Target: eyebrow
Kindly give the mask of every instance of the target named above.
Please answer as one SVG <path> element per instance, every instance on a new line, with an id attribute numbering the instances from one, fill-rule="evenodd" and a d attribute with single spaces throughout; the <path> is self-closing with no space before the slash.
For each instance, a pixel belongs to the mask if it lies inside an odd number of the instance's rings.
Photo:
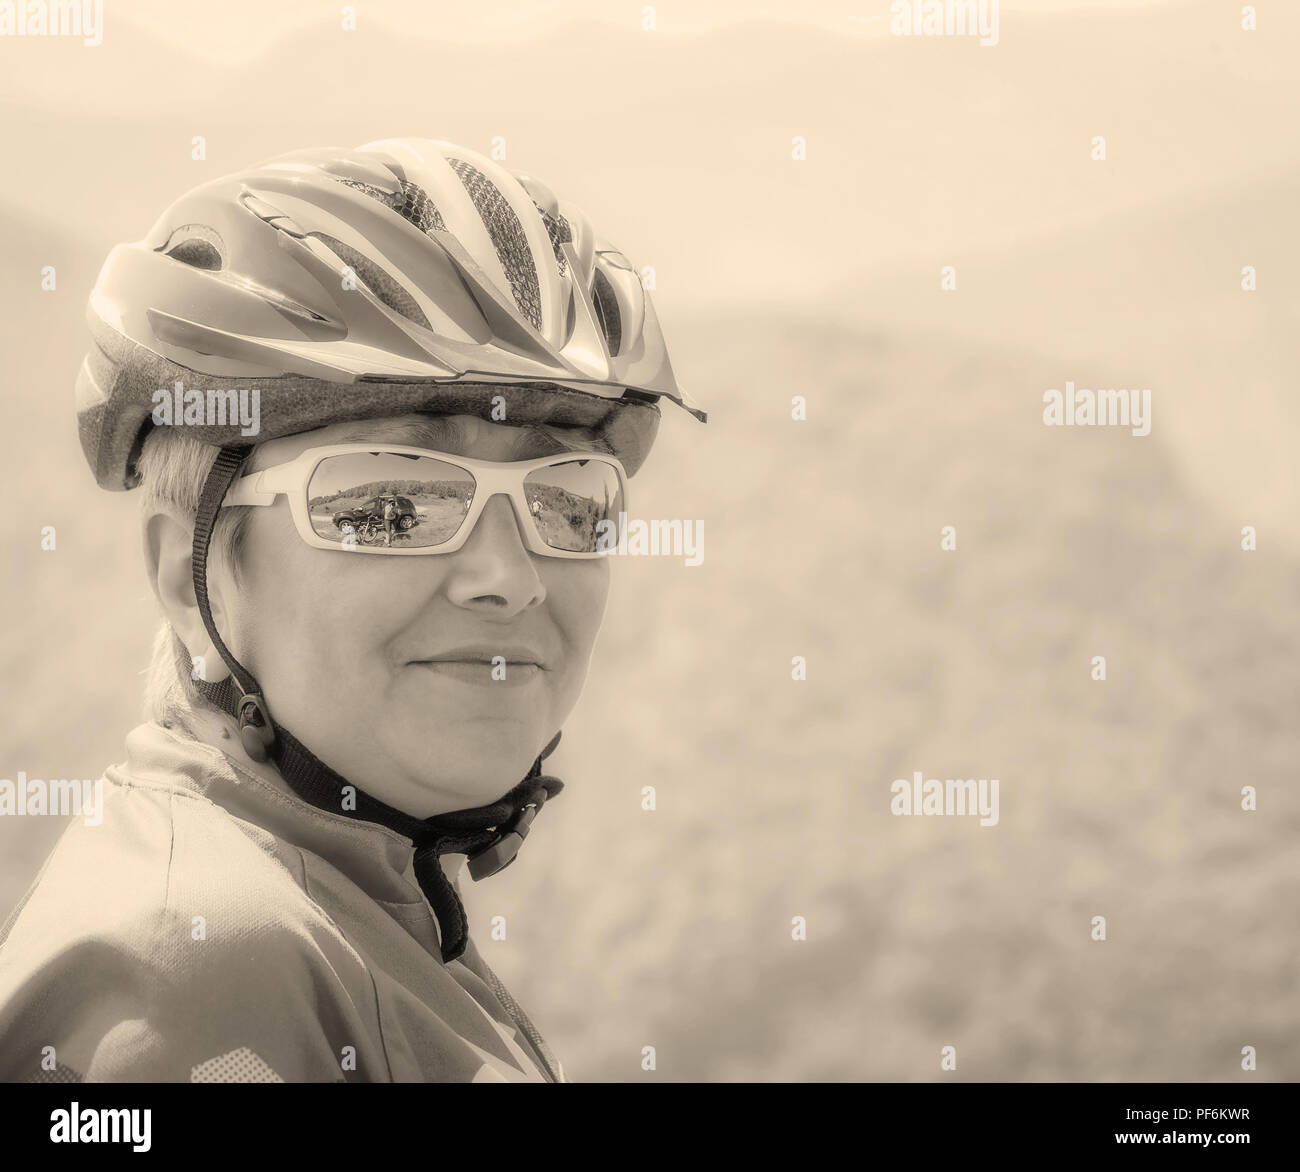
<path id="1" fill-rule="evenodd" d="M 613 455 L 611 446 L 601 437 L 571 429 L 563 429 L 557 434 L 544 428 L 528 426 L 524 428 L 516 438 L 514 457 L 521 460 L 568 451 L 595 451 Z"/>
<path id="2" fill-rule="evenodd" d="M 444 450 L 464 441 L 463 430 L 458 423 L 443 417 L 431 417 L 419 421 L 403 421 L 399 423 L 383 420 L 358 420 L 351 423 L 336 437 L 335 442 L 346 443 L 375 441 L 387 441 L 437 450 Z"/>
<path id="3" fill-rule="evenodd" d="M 385 440 L 413 446 L 453 452 L 465 443 L 464 428 L 460 422 L 447 417 L 430 416 L 426 419 L 397 422 L 358 420 L 342 431 L 334 442 L 346 443 Z M 515 434 L 512 457 L 518 461 L 572 450 L 601 452 L 612 455 L 612 448 L 604 438 L 576 429 L 558 429 L 558 434 L 542 426 L 524 426 Z"/>

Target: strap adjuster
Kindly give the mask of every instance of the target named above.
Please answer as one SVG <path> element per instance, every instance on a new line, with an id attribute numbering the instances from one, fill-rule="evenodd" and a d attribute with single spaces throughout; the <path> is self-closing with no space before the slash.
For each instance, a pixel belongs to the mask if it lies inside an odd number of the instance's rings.
<path id="1" fill-rule="evenodd" d="M 262 764 L 270 759 L 270 748 L 276 738 L 263 697 L 257 693 L 246 693 L 238 702 L 237 709 L 240 738 L 245 751 L 250 758 Z"/>
<path id="2" fill-rule="evenodd" d="M 500 829 L 500 835 L 495 841 L 468 856 L 468 869 L 473 880 L 478 881 L 500 872 L 514 862 L 539 808 L 538 802 L 530 802 Z"/>

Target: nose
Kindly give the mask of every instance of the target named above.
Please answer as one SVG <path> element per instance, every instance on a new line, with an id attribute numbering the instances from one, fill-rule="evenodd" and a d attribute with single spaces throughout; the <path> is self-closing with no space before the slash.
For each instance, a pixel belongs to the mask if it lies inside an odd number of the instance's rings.
<path id="1" fill-rule="evenodd" d="M 531 555 L 525 546 L 510 499 L 503 493 L 490 498 L 464 546 L 447 558 L 452 564 L 444 587 L 451 602 L 467 609 L 486 612 L 498 617 L 508 618 L 544 602 L 546 592 Z"/>

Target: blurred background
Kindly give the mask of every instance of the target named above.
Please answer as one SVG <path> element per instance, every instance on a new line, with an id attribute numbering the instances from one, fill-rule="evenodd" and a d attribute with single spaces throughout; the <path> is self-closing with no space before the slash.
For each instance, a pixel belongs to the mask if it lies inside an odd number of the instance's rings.
<path id="1" fill-rule="evenodd" d="M 655 268 L 655 299 L 680 381 L 711 411 L 707 426 L 667 409 L 655 452 L 633 483 L 636 516 L 704 520 L 704 560 L 622 558 L 587 689 L 549 766 L 567 783 L 515 868 L 465 894 L 479 945 L 577 1080 L 1275 1080 L 1300 1078 L 1297 988 L 1300 649 L 1296 362 L 1300 295 L 1300 5 L 1259 0 L 1257 31 L 1243 31 L 1238 3 L 1001 3 L 998 40 L 890 35 L 889 1 L 497 4 L 450 13 L 415 1 L 367 0 L 344 32 L 338 4 L 233 0 L 221 6 L 106 0 L 102 46 L 55 38 L 0 38 L 0 278 L 6 419 L 0 430 L 0 515 L 9 551 L 0 593 L 0 777 L 94 777 L 122 756 L 157 615 L 141 569 L 135 498 L 96 490 L 77 443 L 72 395 L 89 289 L 110 246 L 141 237 L 164 207 L 190 186 L 286 150 L 403 135 L 448 139 L 528 170 L 581 207 L 635 263 Z M 1042 393 L 1065 384 L 1152 388 L 1152 432 L 1043 426 Z M 928 777 L 998 777 L 1001 821 L 890 816 L 890 783 L 920 770 Z M 61 828 L 52 819 L 0 819 L 0 916 L 17 902 Z M 488 939 L 491 916 L 507 916 L 509 941 Z M 1258 787 L 1258 811 L 1241 811 L 1241 786 Z M 791 420 L 791 396 L 807 397 L 807 421 Z M 1258 1048 L 1258 1072 L 1240 1070 L 1246 1045 Z"/>

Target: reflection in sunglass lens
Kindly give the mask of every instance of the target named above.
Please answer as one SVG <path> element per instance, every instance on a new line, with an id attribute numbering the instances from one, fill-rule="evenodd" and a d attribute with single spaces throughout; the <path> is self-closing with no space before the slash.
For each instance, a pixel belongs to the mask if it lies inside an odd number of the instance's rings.
<path id="1" fill-rule="evenodd" d="M 435 458 L 379 451 L 350 453 L 324 458 L 313 472 L 308 488 L 309 512 L 313 531 L 330 542 L 390 548 L 425 548 L 444 544 L 458 532 L 474 498 L 475 480 L 470 472 Z"/>
<path id="2" fill-rule="evenodd" d="M 612 465 L 599 460 L 569 460 L 533 471 L 525 477 L 524 490 L 534 522 L 543 541 L 552 548 L 573 552 L 596 552 L 598 541 L 617 525 L 618 516 L 624 507 L 617 473 Z"/>

